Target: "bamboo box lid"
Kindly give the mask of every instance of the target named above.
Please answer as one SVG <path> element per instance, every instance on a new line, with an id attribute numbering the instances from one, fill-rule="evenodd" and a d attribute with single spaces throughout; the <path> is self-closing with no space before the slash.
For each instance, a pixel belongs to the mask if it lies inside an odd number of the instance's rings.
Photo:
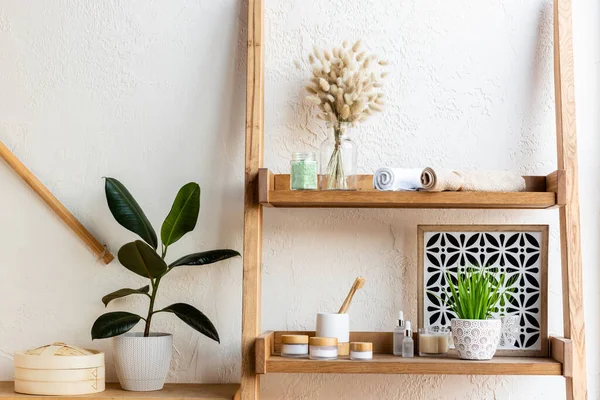
<path id="1" fill-rule="evenodd" d="M 104 353 L 99 351 L 84 349 L 74 346 L 67 345 L 63 343 L 55 343 L 22 352 L 15 353 L 14 359 L 15 367 L 25 369 L 63 370 L 104 367 Z"/>

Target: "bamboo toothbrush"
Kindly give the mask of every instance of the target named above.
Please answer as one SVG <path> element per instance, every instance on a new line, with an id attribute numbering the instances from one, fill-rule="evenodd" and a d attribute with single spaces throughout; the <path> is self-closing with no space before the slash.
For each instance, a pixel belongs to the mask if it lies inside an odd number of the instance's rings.
<path id="1" fill-rule="evenodd" d="M 365 279 L 362 277 L 357 277 L 346 298 L 339 311 L 338 310 L 338 314 L 342 314 L 347 313 L 348 310 L 353 297 L 357 290 L 363 287 L 365 283 Z"/>

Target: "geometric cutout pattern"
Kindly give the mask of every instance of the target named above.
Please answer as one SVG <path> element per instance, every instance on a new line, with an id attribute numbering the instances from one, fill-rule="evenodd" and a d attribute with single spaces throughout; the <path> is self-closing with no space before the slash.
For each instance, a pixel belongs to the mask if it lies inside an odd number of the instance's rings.
<path id="1" fill-rule="evenodd" d="M 538 231 L 521 232 L 509 231 L 454 232 L 440 231 L 426 231 L 423 240 L 423 288 L 423 320 L 426 326 L 449 327 L 451 319 L 456 317 L 447 304 L 447 300 L 451 297 L 448 276 L 456 283 L 457 272 L 463 273 L 470 267 L 484 269 L 498 279 L 501 274 L 505 274 L 505 281 L 501 290 L 501 297 L 493 318 L 508 316 L 517 316 L 517 326 L 513 341 L 500 343 L 497 349 L 512 350 L 542 350 L 543 317 L 542 312 L 546 294 L 542 292 L 544 272 L 542 262 L 542 232 Z"/>

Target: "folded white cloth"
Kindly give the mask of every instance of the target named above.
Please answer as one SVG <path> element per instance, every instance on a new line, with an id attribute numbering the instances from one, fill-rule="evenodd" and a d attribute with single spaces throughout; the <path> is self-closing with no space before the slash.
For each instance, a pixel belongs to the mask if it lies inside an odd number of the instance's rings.
<path id="1" fill-rule="evenodd" d="M 421 181 L 421 175 L 423 171 L 423 168 L 416 168 L 412 169 L 404 168 L 380 168 L 375 173 L 373 177 L 373 184 L 375 189 L 385 191 L 416 190 L 422 188 Z"/>
<path id="2" fill-rule="evenodd" d="M 419 190 L 435 192 L 444 191 L 475 191 L 498 192 L 513 192 L 524 191 L 526 187 L 524 178 L 515 172 L 505 171 L 495 171 L 491 170 L 485 171 L 456 171 L 431 167 L 415 169 L 401 168 L 382 168 L 377 170 L 374 175 L 373 182 L 375 189 L 388 191 L 411 190 Z"/>

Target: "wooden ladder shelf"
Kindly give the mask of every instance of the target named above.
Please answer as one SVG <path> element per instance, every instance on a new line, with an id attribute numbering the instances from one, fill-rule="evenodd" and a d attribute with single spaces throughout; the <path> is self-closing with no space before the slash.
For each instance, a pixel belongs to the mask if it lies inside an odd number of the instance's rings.
<path id="1" fill-rule="evenodd" d="M 260 398 L 260 375 L 268 373 L 457 374 L 466 375 L 558 375 L 566 377 L 566 399 L 583 399 L 587 397 L 581 254 L 576 130 L 575 117 L 571 0 L 554 0 L 554 42 L 557 157 L 557 170 L 550 175 L 526 177 L 527 191 L 518 193 L 454 192 L 435 193 L 379 192 L 372 189 L 372 176 L 364 175 L 359 178 L 359 190 L 353 192 L 289 191 L 289 175 L 275 175 L 263 167 L 264 131 L 264 63 L 263 0 L 249 0 L 248 11 L 247 104 L 245 174 L 244 253 L 242 319 L 242 365 L 241 400 L 256 400 Z M 454 358 L 422 358 L 404 359 L 391 356 L 391 333 L 351 332 L 351 341 L 369 341 L 374 343 L 374 360 L 350 362 L 346 359 L 324 362 L 280 357 L 280 336 L 286 332 L 261 332 L 261 283 L 263 207 L 316 208 L 431 208 L 498 209 L 536 209 L 559 208 L 563 304 L 564 338 L 551 337 L 549 354 L 543 358 L 520 357 L 497 357 L 489 361 L 465 361 Z"/>

